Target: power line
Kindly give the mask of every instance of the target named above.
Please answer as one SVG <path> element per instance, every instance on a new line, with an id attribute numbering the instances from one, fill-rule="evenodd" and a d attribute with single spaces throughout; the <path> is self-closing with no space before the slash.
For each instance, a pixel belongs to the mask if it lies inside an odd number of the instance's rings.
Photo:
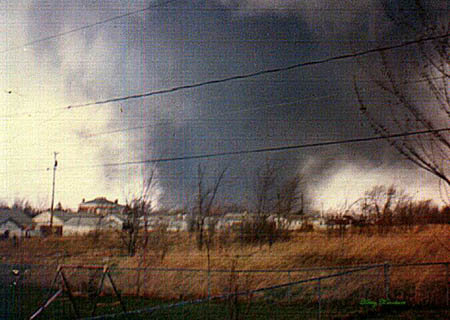
<path id="1" fill-rule="evenodd" d="M 217 114 L 218 118 L 214 119 L 187 118 L 174 120 L 177 122 L 195 122 L 218 121 L 224 121 L 223 116 L 238 114 L 246 112 L 251 112 L 264 109 L 276 107 L 283 107 L 297 104 L 301 102 L 310 101 L 318 101 L 327 98 L 331 98 L 336 97 L 336 94 L 329 95 L 308 97 L 291 101 L 282 102 L 277 104 L 273 104 L 263 105 L 241 109 L 235 111 L 231 111 Z M 120 129 L 105 131 L 91 134 L 86 136 L 86 138 L 90 138 L 98 136 L 111 134 L 134 130 L 149 128 L 160 125 L 169 123 L 173 120 L 169 119 L 160 119 L 159 121 L 155 121 L 150 124 L 146 125 L 137 126 Z M 244 121 L 249 119 L 239 119 L 239 121 Z"/>
<path id="2" fill-rule="evenodd" d="M 150 159 L 138 161 L 132 161 L 112 163 L 95 165 L 66 167 L 66 169 L 100 167 L 108 167 L 132 165 L 136 165 L 148 163 L 158 163 L 189 160 L 213 158 L 225 156 L 258 153 L 285 151 L 308 148 L 328 146 L 372 141 L 399 138 L 403 137 L 450 131 L 450 127 L 449 127 L 432 130 L 415 131 L 381 136 L 375 136 L 371 137 L 350 139 L 304 144 L 288 146 L 274 147 L 249 150 L 232 151 L 189 156 L 162 158 Z"/>
<path id="3" fill-rule="evenodd" d="M 59 112 L 52 115 L 41 120 L 40 124 L 42 125 L 43 124 L 51 121 L 56 119 L 59 115 L 61 115 L 63 111 L 61 109 Z M 10 143 L 26 132 L 27 131 L 21 130 L 16 135 L 12 136 L 10 136 L 6 139 L 0 142 L 1 143 Z M 1 117 L 0 117 L 1 120 L 3 118 Z"/>
<path id="4" fill-rule="evenodd" d="M 246 150 L 223 152 L 189 156 L 162 158 L 150 159 L 138 161 L 132 161 L 112 163 L 93 165 L 86 165 L 62 167 L 59 170 L 84 168 L 107 167 L 125 166 L 132 165 L 138 165 L 148 163 L 160 163 L 187 160 L 191 160 L 213 158 L 233 155 L 285 151 L 309 148 L 356 143 L 399 138 L 403 137 L 421 135 L 441 132 L 450 131 L 450 127 L 449 127 L 432 130 L 414 131 L 382 136 L 376 136 L 363 138 L 359 138 L 340 140 L 321 142 L 297 145 L 285 146 Z M 45 169 L 36 169 L 20 170 L 23 172 L 36 172 L 49 171 L 50 167 Z M 7 172 L 1 172 L 0 175 L 9 173 Z"/>
<path id="5" fill-rule="evenodd" d="M 158 121 L 146 120 L 139 117 L 133 118 L 137 121 L 140 120 L 145 123 L 150 123 L 144 125 L 121 128 L 111 130 L 95 132 L 93 133 L 84 135 L 83 138 L 88 139 L 108 135 L 130 131 L 142 129 L 152 128 L 173 123 L 179 123 L 204 124 L 214 122 L 229 124 L 230 123 L 255 121 L 260 119 L 255 118 L 241 117 L 226 120 L 222 117 L 230 115 L 251 112 L 271 108 L 297 105 L 301 102 L 305 101 L 320 100 L 325 98 L 336 97 L 336 95 L 327 95 L 329 96 L 314 97 L 276 104 L 252 107 L 218 114 L 213 118 L 190 118 L 176 119 L 176 120 L 168 118 L 162 119 L 158 119 Z M 331 121 L 348 122 L 352 122 L 356 121 L 349 116 L 360 116 L 361 112 L 356 112 L 352 113 L 346 113 L 342 118 L 332 117 L 313 117 L 297 119 L 296 122 L 327 122 Z M 280 122 L 287 121 L 284 119 L 277 119 L 271 120 L 266 118 L 267 121 Z M 389 119 L 385 121 L 395 121 Z"/>
<path id="6" fill-rule="evenodd" d="M 151 9 L 164 5 L 166 5 L 177 0 L 167 0 L 163 2 L 158 1 L 158 3 L 148 6 L 142 9 L 135 10 L 124 14 L 115 16 L 104 20 L 98 21 L 92 24 L 86 25 L 76 28 L 60 33 L 46 37 L 41 38 L 22 44 L 22 45 L 6 49 L 7 50 L 0 51 L 0 53 L 4 53 L 17 50 L 22 48 L 31 46 L 41 42 L 43 42 L 51 40 L 84 30 L 103 24 L 120 19 L 133 15 L 150 10 Z"/>
<path id="7" fill-rule="evenodd" d="M 212 11 L 231 12 L 280 12 L 286 11 L 290 12 L 294 11 L 303 12 L 349 12 L 355 13 L 378 12 L 385 13 L 385 9 L 370 8 L 369 10 L 366 8 L 362 9 L 352 8 L 300 8 L 293 6 L 284 6 L 286 7 L 272 8 L 267 7 L 265 8 L 258 7 L 248 8 L 237 7 L 239 8 L 216 7 L 204 8 L 199 7 L 187 8 L 158 8 L 157 11 L 181 11 L 188 12 L 192 11 L 197 12 L 208 12 Z M 401 10 L 405 12 L 416 12 L 422 10 L 417 8 L 406 8 Z M 443 9 L 431 9 L 432 12 L 436 12 L 441 13 Z"/>
<path id="8" fill-rule="evenodd" d="M 400 48 L 424 42 L 441 39 L 448 37 L 450 34 L 446 34 L 414 40 L 401 43 L 401 44 L 376 48 L 366 50 L 355 53 L 339 55 L 322 59 L 304 62 L 283 67 L 263 70 L 246 74 L 237 75 L 219 79 L 215 79 L 201 82 L 164 89 L 152 91 L 140 94 L 130 95 L 122 97 L 113 98 L 86 103 L 66 106 L 65 109 L 70 109 L 79 108 L 110 103 L 159 95 L 172 93 L 178 91 L 197 88 L 210 85 L 251 78 L 259 76 L 287 71 L 309 66 L 322 64 L 330 62 L 354 58 L 378 52 L 382 52 Z"/>
<path id="9" fill-rule="evenodd" d="M 7 119 L 25 117 L 30 117 L 37 114 L 48 114 L 49 112 L 65 110 L 68 108 L 66 107 L 58 107 L 53 109 L 49 110 L 26 111 L 1 115 L 0 114 L 0 119 Z M 444 76 L 437 77 L 430 77 L 429 79 L 413 80 L 406 80 L 400 83 L 401 85 L 408 84 L 423 83 L 427 82 L 431 80 L 441 80 L 447 78 Z M 318 100 L 327 96 L 314 97 L 296 100 L 292 102 L 281 103 L 280 105 L 285 104 L 292 104 L 298 101 L 309 100 Z M 248 108 L 230 112 L 231 113 L 239 113 L 247 111 L 252 111 L 257 109 L 271 107 L 272 106 L 264 106 L 255 108 Z M 285 80 L 271 80 L 272 83 L 292 83 L 298 80 L 291 80 L 287 79 Z M 382 81 L 384 80 L 368 79 L 359 79 L 358 82 L 367 82 Z M 316 78 L 318 79 L 306 80 L 301 81 L 310 82 L 316 81 L 318 82 L 328 80 L 323 78 Z M 339 82 L 354 82 L 354 79 L 340 79 Z M 327 95 L 330 97 L 337 96 L 334 94 L 332 95 Z M 278 104 L 274 104 L 273 106 L 278 106 Z M 128 129 L 124 129 L 123 131 L 128 131 Z M 187 121 L 191 121 L 188 118 Z M 257 81 L 262 81 L 260 80 L 254 80 Z M 229 114 L 228 112 L 225 114 Z M 136 128 L 138 129 L 142 127 Z"/>

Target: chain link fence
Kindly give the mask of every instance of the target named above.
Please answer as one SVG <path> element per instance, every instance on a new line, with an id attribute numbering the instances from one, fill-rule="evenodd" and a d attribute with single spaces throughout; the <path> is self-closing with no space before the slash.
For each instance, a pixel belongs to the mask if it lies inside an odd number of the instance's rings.
<path id="1" fill-rule="evenodd" d="M 0 265 L 0 319 L 28 319 L 35 313 L 35 319 L 108 319 L 269 319 L 327 319 L 368 313 L 379 310 L 384 307 L 403 308 L 414 306 L 449 306 L 449 261 L 441 263 L 399 264 L 382 263 L 373 265 L 311 268 L 284 270 L 221 270 L 151 268 L 109 268 L 102 266 L 61 266 L 13 265 Z"/>

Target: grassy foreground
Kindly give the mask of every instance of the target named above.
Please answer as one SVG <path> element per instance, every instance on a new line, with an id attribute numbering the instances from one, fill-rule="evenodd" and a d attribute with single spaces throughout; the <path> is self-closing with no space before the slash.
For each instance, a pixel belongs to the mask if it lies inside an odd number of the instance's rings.
<path id="1" fill-rule="evenodd" d="M 56 272 L 55 264 L 111 265 L 122 270 L 111 271 L 116 284 L 132 308 L 192 299 L 229 292 L 248 290 L 335 273 L 340 270 L 302 272 L 244 273 L 235 270 L 285 270 L 309 267 L 371 264 L 388 262 L 392 264 L 448 261 L 450 225 L 430 225 L 417 227 L 409 232 L 392 232 L 386 235 L 364 235 L 348 233 L 343 237 L 330 236 L 322 232 L 294 233 L 289 241 L 275 243 L 271 246 L 242 245 L 228 241 L 220 234 L 210 252 L 211 273 L 203 272 L 158 271 L 157 268 L 207 269 L 207 250 L 198 251 L 194 235 L 186 233 L 168 233 L 163 243 L 153 244 L 133 257 L 126 256 L 126 249 L 117 234 L 105 234 L 80 237 L 57 237 L 22 239 L 18 244 L 11 240 L 0 242 L 1 264 L 11 264 L 48 265 L 33 269 L 24 284 L 37 284 L 35 279 L 39 279 L 41 286 L 48 287 Z M 407 302 L 407 309 L 396 308 L 390 311 L 359 305 L 362 297 L 376 301 L 385 294 L 385 280 L 382 268 L 321 282 L 321 303 L 322 313 L 338 319 L 346 314 L 354 318 L 399 318 L 412 319 L 419 309 L 431 313 L 440 310 L 445 303 L 445 268 L 441 266 L 392 268 L 389 271 L 390 300 Z M 172 314 L 162 311 L 163 317 L 180 318 L 203 318 L 206 313 L 218 314 L 213 319 L 226 319 L 238 312 L 243 316 L 257 319 L 271 314 L 280 320 L 296 314 L 302 314 L 302 318 L 315 318 L 317 313 L 317 286 L 315 282 L 299 286 L 266 292 L 257 296 L 245 296 L 235 301 L 224 301 L 212 304 L 184 307 Z M 100 274 L 91 270 L 66 270 L 66 275 L 78 299 L 86 299 L 91 284 L 99 282 Z M 112 288 L 106 280 L 104 291 L 107 295 L 98 301 L 111 298 Z M 99 307 L 97 314 L 121 311 L 116 304 L 115 310 Z M 53 307 L 58 315 L 71 306 Z M 152 271 L 133 270 L 133 268 L 148 268 Z M 36 299 L 26 314 L 38 304 Z M 230 270 L 222 274 L 213 270 Z M 161 254 L 162 248 L 166 248 L 164 258 Z"/>

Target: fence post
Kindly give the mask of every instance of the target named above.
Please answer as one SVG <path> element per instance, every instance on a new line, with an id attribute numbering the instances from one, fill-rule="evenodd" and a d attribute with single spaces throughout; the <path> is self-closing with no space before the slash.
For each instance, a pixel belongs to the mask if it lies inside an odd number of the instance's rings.
<path id="1" fill-rule="evenodd" d="M 14 316 L 10 319 L 12 319 L 17 316 L 15 308 L 15 306 L 16 284 L 15 280 L 14 280 L 11 285 L 11 290 L 12 292 L 10 302 L 10 309 L 11 310 L 7 311 L 11 313 L 9 314 Z M 9 320 L 9 315 L 7 315 L 8 317 Z"/>
<path id="2" fill-rule="evenodd" d="M 291 290 L 292 286 L 288 286 L 288 300 L 290 304 L 291 302 L 291 297 L 292 293 Z M 288 273 L 288 282 L 290 283 L 292 282 L 291 278 L 291 274 L 289 270 Z"/>
<path id="3" fill-rule="evenodd" d="M 317 285 L 318 302 L 318 319 L 320 320 L 321 318 L 321 280 L 319 277 Z"/>
<path id="4" fill-rule="evenodd" d="M 449 280 L 450 282 L 449 275 L 449 264 L 447 263 L 445 264 L 446 270 L 446 305 L 449 306 Z"/>
<path id="5" fill-rule="evenodd" d="M 207 277 L 207 282 L 208 294 L 208 298 L 210 298 L 211 294 L 211 272 L 208 268 Z"/>
<path id="6" fill-rule="evenodd" d="M 12 290 L 12 295 L 10 311 L 13 316 L 11 319 L 20 318 L 21 316 L 20 295 L 22 294 L 21 289 L 22 289 L 20 285 L 21 279 L 21 271 L 18 266 L 18 268 L 16 269 L 12 269 L 11 272 L 13 276 L 13 281 L 11 286 Z"/>
<path id="7" fill-rule="evenodd" d="M 192 295 L 192 282 L 193 272 L 191 271 L 192 272 L 188 272 L 188 285 L 189 291 L 190 289 L 189 295 Z"/>
<path id="8" fill-rule="evenodd" d="M 384 273 L 385 291 L 385 299 L 388 300 L 389 300 L 390 280 L 390 276 L 389 272 L 390 270 L 390 266 L 388 262 L 385 262 L 384 265 Z"/>
<path id="9" fill-rule="evenodd" d="M 23 278 L 25 275 L 25 270 L 21 270 L 17 269 L 18 272 L 14 274 L 16 278 L 16 307 L 18 319 L 22 317 L 22 295 L 24 294 L 23 287 Z"/>

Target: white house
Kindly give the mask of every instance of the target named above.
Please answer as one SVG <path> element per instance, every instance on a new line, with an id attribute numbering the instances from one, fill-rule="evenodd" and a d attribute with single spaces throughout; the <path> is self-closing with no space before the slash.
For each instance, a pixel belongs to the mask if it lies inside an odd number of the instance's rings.
<path id="1" fill-rule="evenodd" d="M 170 221 L 167 227 L 167 231 L 175 232 L 182 231 L 187 231 L 188 229 L 188 222 L 185 220 L 175 220 L 175 219 Z"/>
<path id="2" fill-rule="evenodd" d="M 310 221 L 313 226 L 314 230 L 323 230 L 327 229 L 327 226 L 326 219 L 322 218 L 317 218 Z"/>
<path id="3" fill-rule="evenodd" d="M 64 223 L 63 230 L 63 236 L 72 235 L 83 235 L 91 232 L 100 231 L 108 231 L 119 230 L 122 228 L 122 224 L 117 222 L 113 219 L 108 219 L 107 217 L 97 216 L 89 216 L 78 214 L 77 216 L 70 219 Z"/>
<path id="4" fill-rule="evenodd" d="M 10 236 L 14 236 L 20 237 L 24 236 L 29 235 L 32 230 L 33 230 L 33 226 L 32 219 L 23 212 L 21 210 L 17 210 L 8 208 L 0 208 L 0 235 L 5 235 L 5 231 Z"/>
<path id="5" fill-rule="evenodd" d="M 296 219 L 292 219 L 289 223 L 289 225 L 288 229 L 293 231 L 297 230 L 301 230 L 303 226 L 304 221 L 300 218 L 294 218 Z"/>
<path id="6" fill-rule="evenodd" d="M 116 213 L 111 213 L 113 214 L 109 214 L 103 217 L 106 221 L 109 221 L 114 223 L 118 225 L 118 226 L 122 226 L 123 224 L 127 219 L 127 218 L 125 215 Z"/>
<path id="7" fill-rule="evenodd" d="M 123 214 L 125 211 L 125 206 L 118 204 L 118 199 L 113 202 L 108 200 L 104 197 L 99 197 L 89 201 L 85 201 L 83 198 L 79 206 L 78 212 L 89 213 L 94 213 L 105 216 L 105 215 L 114 213 L 119 214 Z"/>
<path id="8" fill-rule="evenodd" d="M 5 218 L 0 218 L 0 238 L 1 236 L 10 237 L 15 236 L 19 237 L 24 236 L 24 232 L 22 228 L 19 223 L 16 222 L 13 218 L 9 217 Z"/>
<path id="9" fill-rule="evenodd" d="M 244 213 L 226 213 L 218 222 L 218 228 L 223 229 L 223 228 L 227 228 L 239 225 L 249 218 L 251 215 L 246 212 L 242 212 Z"/>
<path id="10" fill-rule="evenodd" d="M 312 225 L 313 229 L 316 230 L 325 230 L 327 227 L 327 219 L 321 214 L 311 214 L 306 216 L 305 215 L 304 219 L 307 224 Z"/>
<path id="11" fill-rule="evenodd" d="M 143 228 L 147 227 L 147 230 L 154 230 L 163 225 L 168 226 L 173 221 L 175 221 L 175 217 L 171 217 L 163 214 L 159 214 L 155 215 L 152 214 L 145 217 L 143 216 L 139 218 L 139 225 L 142 229 Z"/>
<path id="12" fill-rule="evenodd" d="M 63 226 L 65 222 L 76 216 L 76 214 L 71 212 L 56 210 L 53 213 L 53 226 Z M 37 226 L 35 227 L 38 228 L 42 225 L 46 226 L 50 225 L 51 215 L 51 211 L 49 210 L 41 213 L 32 218 L 33 223 Z"/>

